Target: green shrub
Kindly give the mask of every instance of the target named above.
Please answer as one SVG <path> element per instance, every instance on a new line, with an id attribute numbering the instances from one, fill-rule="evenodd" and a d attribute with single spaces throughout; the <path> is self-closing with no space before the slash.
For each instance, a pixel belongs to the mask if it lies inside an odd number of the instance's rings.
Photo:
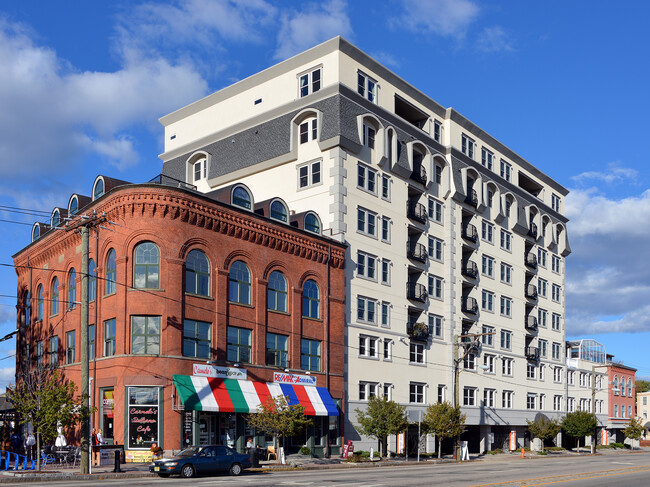
<path id="1" fill-rule="evenodd" d="M 302 448 L 301 446 L 300 453 L 302 455 L 310 455 L 311 453 L 310 447 L 304 446 Z"/>
<path id="2" fill-rule="evenodd" d="M 536 453 L 539 455 L 548 455 L 548 452 L 546 451 L 540 451 Z"/>
<path id="3" fill-rule="evenodd" d="M 610 444 L 612 448 L 621 449 L 627 448 L 626 447 L 626 445 L 622 443 L 619 443 L 615 442 Z"/>
<path id="4" fill-rule="evenodd" d="M 489 450 L 485 453 L 493 455 L 499 454 L 503 454 L 505 452 L 501 449 L 496 449 L 494 450 Z"/>
<path id="5" fill-rule="evenodd" d="M 555 446 L 551 446 L 553 447 L 547 447 L 546 450 L 549 451 L 563 451 L 567 450 L 563 447 Z"/>

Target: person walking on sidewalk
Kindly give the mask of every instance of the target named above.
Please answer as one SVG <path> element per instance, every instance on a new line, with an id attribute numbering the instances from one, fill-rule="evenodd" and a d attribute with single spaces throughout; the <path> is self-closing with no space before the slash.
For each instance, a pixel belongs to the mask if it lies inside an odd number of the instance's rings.
<path id="1" fill-rule="evenodd" d="M 97 433 L 95 427 L 92 430 L 91 440 L 93 461 L 93 466 L 99 466 L 100 462 L 99 441 Z"/>

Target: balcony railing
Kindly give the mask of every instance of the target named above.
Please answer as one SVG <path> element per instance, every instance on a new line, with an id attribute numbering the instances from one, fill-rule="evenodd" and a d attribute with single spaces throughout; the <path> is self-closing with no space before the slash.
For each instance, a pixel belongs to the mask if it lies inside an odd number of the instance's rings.
<path id="1" fill-rule="evenodd" d="M 469 277 L 475 280 L 478 276 L 478 267 L 476 263 L 470 260 L 468 260 L 463 262 L 462 269 L 462 274 Z"/>
<path id="2" fill-rule="evenodd" d="M 532 331 L 537 331 L 538 329 L 538 322 L 537 317 L 528 315 L 530 316 L 526 316 L 525 327 L 526 329 Z"/>
<path id="3" fill-rule="evenodd" d="M 468 296 L 464 296 L 462 299 L 462 311 L 466 313 L 473 314 L 478 314 L 478 304 L 475 298 Z"/>
<path id="4" fill-rule="evenodd" d="M 421 322 L 407 322 L 407 333 L 410 338 L 418 340 L 427 340 L 430 335 L 430 330 L 428 324 Z"/>
<path id="5" fill-rule="evenodd" d="M 427 291 L 426 287 L 422 284 L 414 282 L 409 281 L 407 284 L 407 298 L 411 300 L 422 302 L 426 302 L 427 298 Z"/>
<path id="6" fill-rule="evenodd" d="M 412 173 L 410 177 L 414 180 L 423 184 L 427 184 L 427 175 L 425 167 L 420 163 L 421 164 L 416 164 Z"/>
<path id="7" fill-rule="evenodd" d="M 533 268 L 537 268 L 537 257 L 534 253 L 530 252 L 529 251 L 526 255 L 525 260 L 525 264 L 530 267 Z"/>
<path id="8" fill-rule="evenodd" d="M 428 218 L 427 213 L 426 207 L 422 204 L 418 202 L 410 199 L 407 203 L 407 214 L 408 218 L 413 219 L 422 223 L 426 223 Z"/>
<path id="9" fill-rule="evenodd" d="M 540 353 L 539 348 L 535 347 L 526 347 L 525 351 L 525 355 L 528 360 L 531 360 L 538 361 L 540 357 Z"/>
<path id="10" fill-rule="evenodd" d="M 408 258 L 424 263 L 427 261 L 428 257 L 427 250 L 423 244 L 415 242 L 409 241 L 407 243 L 407 254 Z"/>
<path id="11" fill-rule="evenodd" d="M 536 239 L 538 235 L 538 229 L 536 224 L 531 222 L 530 225 L 529 232 L 528 230 L 528 235 Z"/>
<path id="12" fill-rule="evenodd" d="M 526 287 L 526 289 L 525 296 L 530 299 L 537 299 L 538 295 L 537 287 L 535 285 L 529 284 Z"/>
<path id="13" fill-rule="evenodd" d="M 170 186 L 185 189 L 196 190 L 197 188 L 196 186 L 160 173 L 152 179 L 147 183 L 160 184 L 158 185 Z"/>
<path id="14" fill-rule="evenodd" d="M 475 190 L 471 190 L 467 196 L 466 195 L 465 202 L 467 203 L 474 207 L 478 207 L 478 198 L 477 193 Z"/>
<path id="15" fill-rule="evenodd" d="M 468 223 L 462 226 L 461 236 L 465 239 L 471 241 L 475 243 L 478 241 L 478 232 L 476 227 L 472 223 Z"/>

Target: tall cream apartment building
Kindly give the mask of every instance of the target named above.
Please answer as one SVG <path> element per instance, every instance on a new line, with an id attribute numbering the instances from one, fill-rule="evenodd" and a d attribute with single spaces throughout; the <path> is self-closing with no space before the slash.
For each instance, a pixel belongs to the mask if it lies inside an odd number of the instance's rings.
<path id="1" fill-rule="evenodd" d="M 279 196 L 296 212 L 316 210 L 310 228 L 346 242 L 346 399 L 343 406 L 345 440 L 352 439 L 358 449 L 368 449 L 377 443 L 358 434 L 355 409 L 363 409 L 371 395 L 384 395 L 406 406 L 413 421 L 431 403 L 458 398 L 469 420 L 466 435 L 471 452 L 503 447 L 515 431 L 519 448 L 527 441 L 526 422 L 540 412 L 554 418 L 567 409 L 565 346 L 565 257 L 570 253 L 564 213 L 565 188 L 452 108 L 445 108 L 339 36 L 161 118 L 165 139 L 163 173 L 207 192 L 238 182 L 241 191 L 232 198 L 248 200 L 249 209 L 256 210 L 252 195 L 260 201 Z M 435 443 L 428 437 L 425 447 L 432 452 Z M 456 385 L 454 365 L 460 367 Z M 275 217 L 288 221 L 281 211 Z"/>

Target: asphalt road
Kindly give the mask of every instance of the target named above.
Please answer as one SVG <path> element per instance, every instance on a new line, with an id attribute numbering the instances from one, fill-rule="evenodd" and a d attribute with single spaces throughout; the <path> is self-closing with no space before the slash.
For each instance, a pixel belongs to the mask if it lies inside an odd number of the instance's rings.
<path id="1" fill-rule="evenodd" d="M 525 459 L 509 458 L 459 464 L 425 464 L 405 466 L 254 473 L 246 473 L 239 477 L 220 476 L 189 479 L 169 478 L 144 478 L 117 480 L 73 481 L 47 482 L 58 486 L 95 486 L 99 483 L 106 487 L 116 485 L 168 487 L 172 485 L 277 486 L 307 486 L 358 487 L 375 486 L 398 487 L 439 486 L 460 487 L 533 486 L 555 484 L 571 487 L 594 487 L 616 485 L 630 487 L 650 485 L 650 453 L 637 454 Z"/>

